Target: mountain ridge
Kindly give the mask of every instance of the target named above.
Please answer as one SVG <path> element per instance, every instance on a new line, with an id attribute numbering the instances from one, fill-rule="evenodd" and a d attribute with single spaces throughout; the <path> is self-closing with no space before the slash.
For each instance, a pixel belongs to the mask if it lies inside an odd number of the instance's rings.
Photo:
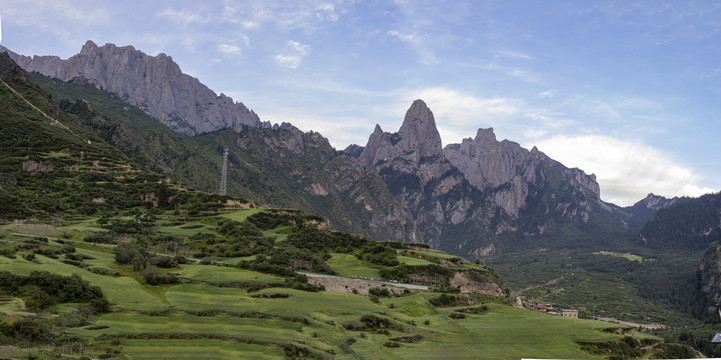
<path id="1" fill-rule="evenodd" d="M 594 176 L 577 169 L 569 169 L 534 148 L 528 151 L 512 141 L 497 141 L 491 129 L 479 129 L 475 138 L 443 147 L 432 112 L 422 100 L 416 100 L 411 105 L 398 132 L 386 133 L 377 125 L 365 147 L 348 147 L 349 154 L 333 149 L 325 138 L 314 132 L 303 133 L 289 124 L 274 127 L 256 122 L 248 125 L 241 122 L 229 127 L 227 123 L 219 128 L 234 129 L 236 140 L 226 135 L 218 135 L 227 138 L 215 146 L 237 146 L 243 150 L 243 161 L 252 166 L 231 164 L 229 176 L 247 184 L 258 182 L 238 172 L 271 176 L 289 192 L 280 192 L 298 200 L 292 203 L 306 211 L 321 212 L 340 227 L 346 221 L 348 231 L 367 231 L 357 222 L 369 221 L 367 215 L 380 207 L 388 210 L 372 221 L 374 229 L 395 228 L 392 232 L 367 234 L 378 238 L 417 241 L 444 247 L 464 256 L 477 256 L 510 249 L 519 238 L 526 242 L 549 231 L 553 233 L 567 226 L 582 228 L 598 216 L 597 225 L 616 230 L 622 228 L 627 215 L 619 208 L 602 202 L 599 197 L 599 186 Z M 119 48 L 109 45 L 99 48 L 89 41 L 78 56 L 95 66 L 89 59 L 101 56 L 104 51 L 122 58 L 133 54 L 148 57 L 131 47 Z M 252 190 L 246 185 L 239 195 L 267 199 L 282 207 L 286 201 L 273 194 L 273 190 L 259 185 Z M 58 66 L 54 73 L 70 68 L 57 58 L 46 57 L 47 67 Z M 305 168 L 290 164 L 277 166 L 271 161 L 285 158 L 304 164 Z M 343 168 L 363 181 L 334 175 Z M 261 155 L 250 155 L 253 151 L 264 147 L 272 152 Z M 346 193 L 352 187 L 366 188 L 362 193 Z M 193 159 L 193 151 L 183 150 L 182 158 Z M 194 183 L 199 175 L 186 173 L 184 177 Z M 169 57 L 158 55 L 164 62 L 173 64 Z M 252 143 L 241 138 L 254 133 Z M 210 161 L 217 164 L 217 160 L 197 158 L 196 162 Z M 204 166 L 205 171 L 216 172 L 217 168 Z M 333 184 L 334 179 L 353 184 Z M 33 59 L 25 57 L 20 60 L 32 63 Z M 204 185 L 204 189 L 211 191 L 213 185 Z M 231 192 L 240 189 L 231 185 Z M 507 238 L 499 243 L 498 236 Z M 74 67 L 70 73 L 80 73 Z M 119 59 L 110 63 L 121 64 Z M 342 208 L 355 210 L 337 211 Z"/>
<path id="2" fill-rule="evenodd" d="M 233 126 L 239 123 L 262 127 L 259 117 L 242 103 L 234 101 L 223 94 L 217 95 L 197 79 L 182 72 L 170 56 L 161 53 L 156 56 L 150 56 L 130 46 L 119 47 L 113 44 L 106 44 L 100 47 L 88 39 L 79 53 L 65 60 L 55 56 L 30 56 L 19 55 L 0 45 L 0 52 L 7 51 L 16 63 L 29 72 L 36 72 L 66 81 L 80 76 L 96 86 L 121 96 L 125 101 L 142 109 L 148 114 L 174 130 L 187 135 L 195 135 Z"/>

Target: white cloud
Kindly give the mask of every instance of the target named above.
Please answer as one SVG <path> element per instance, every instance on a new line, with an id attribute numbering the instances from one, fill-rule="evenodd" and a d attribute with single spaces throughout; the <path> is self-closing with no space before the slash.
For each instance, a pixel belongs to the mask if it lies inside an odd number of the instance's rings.
<path id="1" fill-rule="evenodd" d="M 160 12 L 155 15 L 162 17 L 174 22 L 183 27 L 187 27 L 188 25 L 193 23 L 204 24 L 210 22 L 210 17 L 202 14 L 197 11 L 185 10 L 186 9 L 180 10 L 167 9 L 167 10 Z"/>
<path id="2" fill-rule="evenodd" d="M 290 31 L 298 29 L 308 32 L 312 32 L 328 23 L 336 23 L 342 15 L 348 13 L 345 7 L 352 6 L 352 2 L 331 2 L 318 0 L 302 1 L 276 2 L 263 0 L 257 1 L 236 1 L 226 0 L 224 12 L 224 18 L 228 21 L 241 24 L 246 30 L 264 30 L 269 27 L 277 27 L 283 31 Z"/>
<path id="3" fill-rule="evenodd" d="M 474 136 L 478 128 L 499 127 L 509 130 L 508 122 L 523 115 L 527 104 L 522 99 L 498 97 L 484 98 L 475 96 L 453 89 L 442 87 L 407 90 L 392 110 L 400 119 L 415 98 L 424 100 L 433 113 L 444 144 L 457 143 L 466 137 Z M 396 131 L 395 128 L 387 131 Z"/>
<path id="4" fill-rule="evenodd" d="M 276 55 L 275 59 L 278 64 L 294 69 L 300 66 L 302 59 L 310 53 L 311 47 L 310 45 L 291 40 L 286 41 L 286 48 L 284 53 Z"/>
<path id="5" fill-rule="evenodd" d="M 219 44 L 217 47 L 219 51 L 226 54 L 235 55 L 239 55 L 241 52 L 241 48 L 235 45 L 223 44 Z"/>
<path id="6" fill-rule="evenodd" d="M 622 206 L 631 205 L 645 197 L 649 193 L 670 197 L 677 196 L 697 196 L 714 191 L 701 185 L 702 178 L 691 170 L 677 163 L 668 155 L 650 146 L 600 135 L 587 135 L 573 136 L 561 135 L 536 143 L 538 149 L 569 167 L 577 167 L 588 173 L 595 173 L 601 188 L 601 195 L 604 200 Z"/>
<path id="7" fill-rule="evenodd" d="M 557 94 L 557 90 L 555 89 L 551 89 L 542 92 L 538 94 L 539 99 L 540 98 L 553 98 Z"/>

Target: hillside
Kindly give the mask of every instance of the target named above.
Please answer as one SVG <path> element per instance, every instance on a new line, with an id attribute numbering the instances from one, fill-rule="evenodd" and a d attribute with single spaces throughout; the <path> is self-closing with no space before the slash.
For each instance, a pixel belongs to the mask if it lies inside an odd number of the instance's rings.
<path id="1" fill-rule="evenodd" d="M 23 68 L 31 72 L 36 72 L 66 81 L 81 77 L 98 87 L 117 95 L 127 102 L 142 109 L 148 114 L 174 130 L 184 134 L 194 135 L 233 126 L 237 124 L 261 125 L 258 116 L 243 104 L 235 102 L 223 94 L 217 95 L 195 78 L 183 73 L 171 57 L 161 53 L 156 56 L 150 56 L 130 46 L 118 47 L 110 43 L 100 47 L 88 40 L 77 55 L 64 60 L 56 56 L 37 56 L 29 57 L 9 52 L 10 56 Z M 4 47 L 0 46 L 0 52 L 7 51 Z"/>
<path id="2" fill-rule="evenodd" d="M 721 193 L 709 194 L 696 198 L 678 202 L 655 213 L 653 219 L 644 225 L 640 233 L 641 238 L 646 246 L 655 249 L 705 250 L 712 242 L 721 240 Z"/>

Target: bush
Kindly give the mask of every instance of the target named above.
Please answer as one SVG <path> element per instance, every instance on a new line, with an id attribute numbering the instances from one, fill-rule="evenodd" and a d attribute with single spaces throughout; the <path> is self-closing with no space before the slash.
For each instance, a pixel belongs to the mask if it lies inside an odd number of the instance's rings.
<path id="1" fill-rule="evenodd" d="M 370 288 L 368 292 L 369 292 L 369 295 L 381 297 L 391 297 L 392 295 L 388 289 L 386 288 L 380 288 L 376 287 L 374 288 Z"/>
<path id="2" fill-rule="evenodd" d="M 116 242 L 112 234 L 106 232 L 104 233 L 97 233 L 86 236 L 83 240 L 83 241 L 91 243 L 108 244 L 115 244 Z"/>
<path id="3" fill-rule="evenodd" d="M 177 267 L 178 263 L 173 257 L 165 256 L 156 256 L 150 259 L 150 264 L 153 265 L 163 268 L 173 268 Z"/>
<path id="4" fill-rule="evenodd" d="M 146 283 L 152 285 L 168 284 L 172 284 L 179 283 L 179 279 L 175 275 L 165 272 L 160 271 L 150 268 L 149 268 L 144 271 L 143 276 Z"/>

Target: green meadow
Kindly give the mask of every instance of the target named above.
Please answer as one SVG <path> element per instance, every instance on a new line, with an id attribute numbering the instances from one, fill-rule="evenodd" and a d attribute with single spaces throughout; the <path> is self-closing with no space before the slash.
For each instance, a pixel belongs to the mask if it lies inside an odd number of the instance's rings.
<path id="1" fill-rule="evenodd" d="M 223 259 L 223 264 L 206 261 L 184 261 L 165 269 L 150 265 L 119 264 L 115 246 L 82 242 L 82 237 L 90 235 L 91 222 L 74 223 L 72 232 L 62 227 L 6 226 L 0 249 L 17 248 L 15 255 L 0 256 L 0 270 L 26 276 L 34 271 L 46 271 L 65 276 L 75 274 L 100 289 L 110 303 L 110 310 L 77 322 L 82 304 L 60 304 L 37 314 L 26 307 L 26 302 L 18 296 L 0 296 L 0 313 L 15 319 L 30 315 L 40 319 L 58 319 L 55 334 L 66 341 L 60 349 L 73 357 L 85 356 L 124 359 L 203 359 L 240 358 L 275 359 L 289 358 L 332 359 L 424 359 L 457 358 L 499 359 L 536 358 L 603 358 L 602 353 L 594 354 L 583 348 L 583 342 L 599 343 L 619 349 L 626 336 L 640 349 L 643 340 L 652 345 L 638 353 L 649 357 L 660 340 L 628 329 L 615 334 L 603 330 L 620 325 L 583 319 L 573 320 L 510 307 L 503 297 L 493 299 L 478 297 L 454 303 L 439 304 L 437 299 L 457 293 L 420 292 L 391 297 L 320 291 L 314 288 L 300 287 L 288 277 L 233 265 L 239 261 L 255 262 L 268 257 L 262 253 L 233 258 L 205 257 L 204 260 Z M 324 255 L 325 264 L 337 274 L 347 277 L 379 277 L 383 268 L 360 250 L 349 252 L 340 248 Z M 395 258 L 401 267 L 424 267 L 451 266 L 459 271 L 485 268 L 441 252 L 415 249 L 399 249 Z M 174 224 L 161 216 L 156 231 L 163 236 L 191 237 L 199 232 L 216 233 L 217 218 L 191 220 L 188 226 Z M 264 236 L 283 235 L 283 241 L 275 240 L 282 248 L 296 240 L 286 240 L 290 226 L 262 230 Z M 219 249 L 239 243 L 227 238 L 195 236 Z M 258 212 L 253 209 L 222 213 L 219 218 L 244 219 Z M 168 275 L 177 279 L 169 283 L 150 283 L 147 277 L 148 271 Z M 73 246 L 73 253 L 48 255 L 48 251 L 64 249 Z M 31 350 L 53 359 L 52 351 L 39 349 Z M 0 349 L 0 356 L 16 357 L 16 352 Z M 194 246 L 203 251 L 205 243 L 199 239 Z"/>

